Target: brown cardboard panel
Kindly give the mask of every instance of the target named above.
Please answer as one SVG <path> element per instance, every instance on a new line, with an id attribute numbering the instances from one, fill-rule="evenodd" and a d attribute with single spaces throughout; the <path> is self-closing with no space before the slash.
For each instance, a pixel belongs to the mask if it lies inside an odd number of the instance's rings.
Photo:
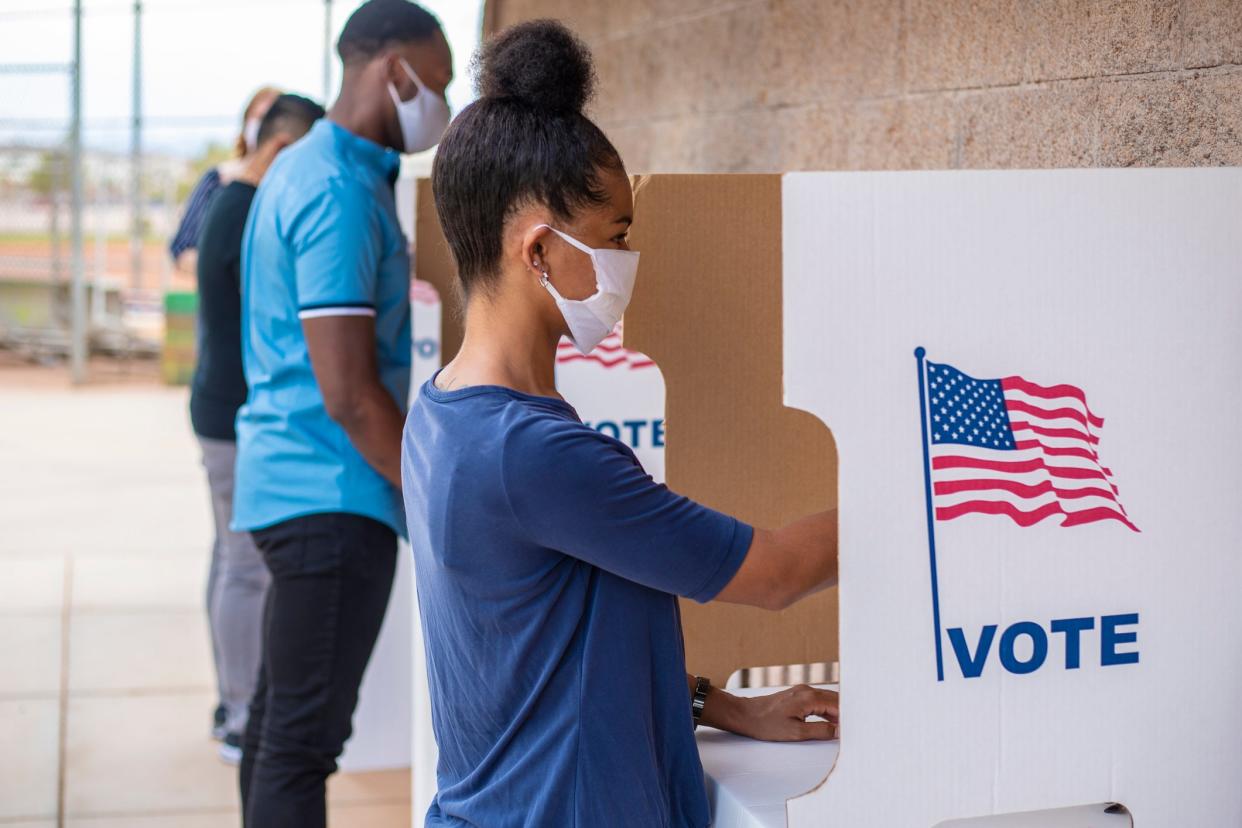
<path id="1" fill-rule="evenodd" d="M 498 31 L 502 25 L 502 21 L 507 17 L 500 8 L 503 4 L 494 0 L 490 0 L 484 3 L 481 18 L 481 33 L 483 38 L 487 38 Z"/>
<path id="2" fill-rule="evenodd" d="M 666 472 L 669 485 L 679 492 L 753 524 L 771 528 L 836 504 L 836 452 L 830 433 L 816 417 L 782 406 L 781 192 L 779 175 L 656 175 L 642 180 L 631 244 L 642 253 L 639 278 L 625 322 L 625 346 L 646 353 L 658 363 L 666 383 Z M 688 669 L 723 684 L 734 670 L 747 667 L 837 660 L 837 594 L 833 588 L 780 613 L 733 605 L 682 603 Z M 462 328 L 455 270 L 434 209 L 430 181 L 419 180 L 417 190 L 415 275 L 434 284 L 443 298 L 442 353 L 446 363 L 460 347 Z"/>
<path id="3" fill-rule="evenodd" d="M 460 347 L 463 335 L 463 312 L 461 307 L 455 266 L 442 231 L 435 208 L 430 179 L 418 179 L 416 189 L 414 276 L 433 284 L 439 292 L 442 302 L 442 316 L 441 349 L 444 364 L 450 361 Z"/>
<path id="4" fill-rule="evenodd" d="M 625 319 L 625 346 L 646 353 L 659 364 L 666 383 L 666 478 L 672 489 L 760 527 L 772 528 L 836 504 L 836 453 L 831 434 L 815 416 L 782 406 L 782 313 L 781 180 L 779 175 L 655 175 L 641 181 L 630 244 L 643 253 L 634 298 Z M 837 660 L 837 605 L 835 587 L 780 613 L 727 604 L 682 604 L 688 668 L 722 683 L 736 668 Z"/>

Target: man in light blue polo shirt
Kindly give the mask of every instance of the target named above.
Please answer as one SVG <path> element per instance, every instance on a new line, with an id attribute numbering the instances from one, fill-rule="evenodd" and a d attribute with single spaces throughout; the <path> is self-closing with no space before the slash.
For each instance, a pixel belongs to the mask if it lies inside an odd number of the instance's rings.
<path id="1" fill-rule="evenodd" d="M 272 575 L 264 622 L 262 665 L 245 737 L 240 777 L 246 826 L 316 828 L 325 825 L 324 785 L 348 736 L 360 682 L 384 616 L 395 568 L 397 535 L 405 533 L 400 486 L 400 448 L 411 361 L 408 249 L 397 219 L 393 191 L 401 151 L 418 152 L 436 144 L 450 119 L 444 92 L 452 77 L 451 52 L 436 18 L 409 0 L 368 0 L 348 19 L 337 45 L 344 67 L 341 94 L 324 119 L 274 163 L 254 198 L 243 240 L 243 356 L 249 395 L 237 418 L 238 451 L 233 528 L 250 531 Z"/>

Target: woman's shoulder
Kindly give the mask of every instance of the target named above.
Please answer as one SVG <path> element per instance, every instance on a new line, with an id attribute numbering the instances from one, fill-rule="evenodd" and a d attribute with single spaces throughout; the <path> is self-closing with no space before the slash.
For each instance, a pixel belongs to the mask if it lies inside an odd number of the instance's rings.
<path id="1" fill-rule="evenodd" d="M 573 408 L 562 400 L 527 395 L 502 386 L 482 385 L 445 389 L 438 386 L 434 376 L 421 384 L 411 410 L 421 412 L 422 416 L 444 421 L 467 431 L 477 429 L 498 435 L 512 434 L 531 439 L 569 427 L 583 427 Z"/>
<path id="2" fill-rule="evenodd" d="M 505 453 L 507 457 L 519 456 L 532 463 L 560 465 L 571 462 L 628 453 L 628 449 L 624 444 L 584 423 L 568 403 L 542 404 L 537 401 L 522 401 L 513 406 L 509 427 L 505 429 Z"/>

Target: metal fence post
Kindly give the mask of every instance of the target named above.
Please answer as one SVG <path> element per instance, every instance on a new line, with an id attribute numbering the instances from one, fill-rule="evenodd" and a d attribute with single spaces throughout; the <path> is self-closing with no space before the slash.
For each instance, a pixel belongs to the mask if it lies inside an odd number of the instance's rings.
<path id="1" fill-rule="evenodd" d="M 71 365 L 73 382 L 78 385 L 86 381 L 87 355 L 86 306 L 85 298 L 83 229 L 82 120 L 82 50 L 82 0 L 74 0 L 74 55 L 72 67 L 72 108 L 70 161 L 72 185 L 71 229 L 72 293 Z"/>
<path id="2" fill-rule="evenodd" d="M 131 240 L 131 284 L 135 291 L 141 290 L 143 281 L 144 230 L 142 180 L 142 47 L 141 43 L 142 19 L 142 0 L 135 0 L 133 7 L 134 25 L 131 143 L 131 205 L 132 217 Z"/>
<path id="3" fill-rule="evenodd" d="M 332 22 L 331 18 L 332 0 L 325 0 L 324 19 L 323 80 L 323 93 L 322 102 L 325 107 L 330 106 L 332 57 Z"/>

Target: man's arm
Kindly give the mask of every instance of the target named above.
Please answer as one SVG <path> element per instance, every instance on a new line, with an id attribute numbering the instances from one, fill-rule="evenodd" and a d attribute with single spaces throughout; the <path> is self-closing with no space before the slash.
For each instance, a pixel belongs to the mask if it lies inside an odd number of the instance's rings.
<path id="1" fill-rule="evenodd" d="M 837 579 L 837 511 L 833 509 L 804 518 L 777 530 L 755 529 L 752 543 L 742 564 L 733 578 L 717 596 L 715 600 L 777 610 L 786 608 L 802 598 L 835 584 Z"/>
<path id="2" fill-rule="evenodd" d="M 374 318 L 369 316 L 325 316 L 303 319 L 302 323 L 312 367 L 329 416 L 345 430 L 353 444 L 371 466 L 397 488 L 401 485 L 400 458 L 403 418 L 400 408 L 380 380 L 376 352 Z"/>

